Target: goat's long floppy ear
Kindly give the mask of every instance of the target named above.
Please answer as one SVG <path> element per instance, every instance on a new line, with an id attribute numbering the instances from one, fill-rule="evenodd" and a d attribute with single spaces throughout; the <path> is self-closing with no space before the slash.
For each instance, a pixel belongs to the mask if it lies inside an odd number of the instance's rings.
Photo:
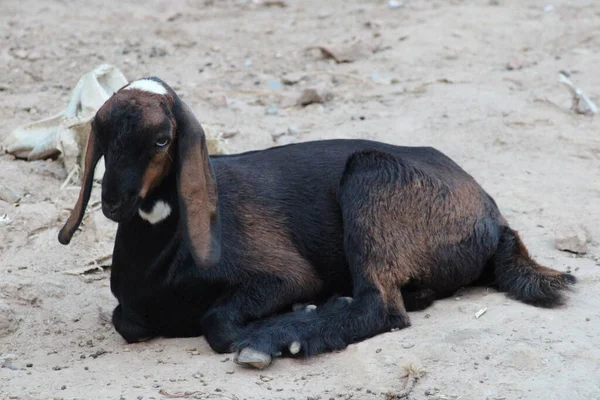
<path id="1" fill-rule="evenodd" d="M 59 242 L 64 245 L 68 244 L 81 223 L 89 200 L 92 189 L 95 168 L 102 155 L 102 153 L 96 139 L 93 124 L 88 139 L 85 157 L 84 173 L 82 185 L 78 199 L 67 221 L 59 233 L 58 238 Z"/>
<path id="2" fill-rule="evenodd" d="M 221 230 L 219 213 L 217 184 L 208 153 L 204 131 L 189 107 L 174 95 L 173 112 L 177 127 L 176 133 L 177 147 L 177 180 L 180 208 L 180 221 L 183 235 L 190 249 L 196 263 L 202 268 L 209 268 L 214 266 L 219 262 L 221 253 Z"/>

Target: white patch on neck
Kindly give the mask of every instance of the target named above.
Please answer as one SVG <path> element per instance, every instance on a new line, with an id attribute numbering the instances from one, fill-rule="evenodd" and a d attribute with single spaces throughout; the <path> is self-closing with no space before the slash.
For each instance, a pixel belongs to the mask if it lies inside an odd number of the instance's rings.
<path id="1" fill-rule="evenodd" d="M 159 199 L 154 205 L 152 209 L 149 213 L 144 211 L 140 207 L 139 214 L 141 218 L 147 221 L 151 224 L 156 224 L 166 219 L 171 213 L 171 207 L 165 202 Z"/>
<path id="2" fill-rule="evenodd" d="M 144 91 L 161 95 L 167 95 L 167 89 L 161 84 L 153 80 L 147 79 L 142 79 L 133 82 L 123 89 L 126 90 L 136 89 Z"/>

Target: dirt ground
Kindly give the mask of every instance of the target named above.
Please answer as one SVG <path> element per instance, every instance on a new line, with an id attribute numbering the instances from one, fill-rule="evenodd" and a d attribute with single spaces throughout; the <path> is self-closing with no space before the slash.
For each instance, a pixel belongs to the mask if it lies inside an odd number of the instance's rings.
<path id="1" fill-rule="evenodd" d="M 229 399 L 384 399 L 387 392 L 400 393 L 407 381 L 403 369 L 411 364 L 423 371 L 409 399 L 600 399 L 600 246 L 593 240 L 584 256 L 556 250 L 554 240 L 566 226 L 584 224 L 597 241 L 600 236 L 600 134 L 597 118 L 570 113 L 571 95 L 557 80 L 562 69 L 596 102 L 600 95 L 600 3 L 594 0 L 435 0 L 405 0 L 404 7 L 392 9 L 385 0 L 288 0 L 285 8 L 246 1 L 3 0 L 0 4 L 0 141 L 19 125 L 54 114 L 66 106 L 72 88 L 82 74 L 102 63 L 115 64 L 132 80 L 153 74 L 173 85 L 209 129 L 230 135 L 228 146 L 234 152 L 320 138 L 369 138 L 405 145 L 432 145 L 446 153 L 472 174 L 497 201 L 511 225 L 520 231 L 533 256 L 541 263 L 564 271 L 570 270 L 581 280 L 566 306 L 555 310 L 538 309 L 515 302 L 492 290 L 470 289 L 411 316 L 412 328 L 384 334 L 335 353 L 308 359 L 281 359 L 265 371 L 242 369 L 230 357 L 213 353 L 202 338 L 159 340 L 127 346 L 105 319 L 116 303 L 109 291 L 109 270 L 78 276 L 66 273 L 96 260 L 103 266 L 111 252 L 115 228 L 97 209 L 87 217 L 84 228 L 67 248 L 57 243 L 57 231 L 77 197 L 77 188 L 59 189 L 65 177 L 60 161 L 27 162 L 0 155 L 0 184 L 9 186 L 22 197 L 18 207 L 0 200 L 0 212 L 13 222 L 0 225 L 0 384 L 0 399 L 159 399 L 172 398 Z M 362 51 L 352 53 L 354 61 L 340 64 L 307 47 L 318 45 L 343 46 L 359 41 Z M 317 88 L 326 102 L 299 107 L 293 104 L 305 88 Z M 485 307 L 488 311 L 477 319 L 474 314 Z"/>

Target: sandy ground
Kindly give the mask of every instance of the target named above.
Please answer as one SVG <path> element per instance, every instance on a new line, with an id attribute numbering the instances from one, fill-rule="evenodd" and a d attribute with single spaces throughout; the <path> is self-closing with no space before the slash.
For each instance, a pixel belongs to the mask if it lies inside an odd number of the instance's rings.
<path id="1" fill-rule="evenodd" d="M 405 385 L 404 367 L 413 364 L 423 372 L 409 399 L 600 399 L 600 246 L 592 241 L 585 256 L 558 251 L 553 241 L 563 225 L 586 225 L 595 239 L 600 238 L 600 147 L 598 119 L 569 112 L 570 95 L 558 82 L 558 71 L 563 70 L 597 102 L 600 94 L 600 3 L 594 0 L 553 1 L 545 0 L 406 0 L 404 8 L 392 9 L 383 0 L 288 0 L 289 8 L 269 7 L 238 1 L 146 1 L 2 0 L 0 10 L 0 140 L 18 125 L 59 112 L 67 103 L 70 90 L 82 74 L 104 61 L 119 66 L 130 80 L 156 74 L 174 86 L 209 128 L 228 134 L 232 152 L 312 139 L 351 137 L 376 139 L 404 145 L 433 145 L 455 159 L 492 194 L 539 262 L 563 270 L 571 270 L 581 281 L 563 309 L 543 310 L 517 303 L 491 290 L 468 290 L 411 316 L 413 327 L 350 346 L 347 350 L 306 360 L 281 359 L 265 372 L 238 368 L 230 357 L 212 353 L 203 338 L 160 340 L 126 346 L 105 318 L 116 304 L 109 291 L 109 270 L 77 277 L 66 273 L 110 254 L 115 228 L 97 209 L 88 216 L 83 230 L 67 248 L 56 242 L 57 231 L 76 198 L 77 189 L 59 190 L 65 174 L 59 161 L 26 162 L 0 155 L 0 181 L 22 196 L 19 207 L 0 201 L 0 215 L 7 214 L 13 223 L 0 226 L 0 336 L 0 399 L 163 399 L 169 397 L 211 399 L 383 399 L 388 391 L 399 393 Z M 338 64 L 308 46 L 349 44 L 359 40 L 366 48 L 354 62 Z M 329 93 L 326 103 L 296 108 L 294 102 L 306 87 Z M 475 313 L 486 306 L 488 311 L 476 320 Z"/>

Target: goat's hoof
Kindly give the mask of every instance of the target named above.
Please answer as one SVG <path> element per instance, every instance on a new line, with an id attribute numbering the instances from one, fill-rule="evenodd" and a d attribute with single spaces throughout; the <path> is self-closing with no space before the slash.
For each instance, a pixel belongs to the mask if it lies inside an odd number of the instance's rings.
<path id="1" fill-rule="evenodd" d="M 259 369 L 263 369 L 269 366 L 272 362 L 272 358 L 269 354 L 249 348 L 244 348 L 235 356 L 234 361 L 237 364 L 242 365 L 246 365 L 254 367 Z"/>
<path id="2" fill-rule="evenodd" d="M 293 341 L 289 346 L 289 352 L 293 355 L 295 355 L 299 353 L 301 349 L 301 345 L 300 342 L 296 341 Z"/>
<path id="3" fill-rule="evenodd" d="M 304 309 L 306 305 L 301 303 L 296 303 L 292 305 L 292 309 L 294 312 L 299 311 Z"/>

